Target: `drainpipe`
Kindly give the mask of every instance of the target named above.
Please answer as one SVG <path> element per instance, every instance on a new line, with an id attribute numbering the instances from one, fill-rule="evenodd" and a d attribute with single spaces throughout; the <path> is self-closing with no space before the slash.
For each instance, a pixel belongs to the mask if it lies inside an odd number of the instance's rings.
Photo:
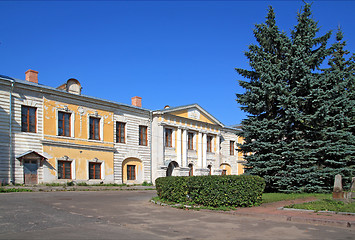
<path id="1" fill-rule="evenodd" d="M 150 180 L 153 185 L 154 183 L 152 181 L 152 139 L 153 139 L 152 137 L 153 133 L 152 124 L 153 118 L 152 111 L 150 111 Z"/>
<path id="2" fill-rule="evenodd" d="M 13 165 L 12 150 L 13 152 L 12 135 L 12 94 L 14 86 L 14 81 L 12 80 L 10 80 L 11 84 L 9 102 L 9 155 L 10 173 L 10 183 L 13 184 L 14 184 L 14 180 Z"/>

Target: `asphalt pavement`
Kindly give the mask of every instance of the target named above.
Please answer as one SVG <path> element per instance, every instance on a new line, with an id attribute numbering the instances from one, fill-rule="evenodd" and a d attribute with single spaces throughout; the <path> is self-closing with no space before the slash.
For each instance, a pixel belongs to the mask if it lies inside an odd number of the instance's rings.
<path id="1" fill-rule="evenodd" d="M 204 210 L 199 211 L 173 208 L 169 206 L 161 206 L 150 202 L 151 198 L 157 194 L 154 190 L 137 190 L 133 191 L 68 191 L 4 193 L 0 195 L 0 239 L 355 239 L 354 228 L 350 227 L 326 225 L 315 222 L 310 223 L 290 221 L 282 217 L 269 218 L 262 214 L 249 215 L 237 211 L 231 212 L 220 212 Z"/>

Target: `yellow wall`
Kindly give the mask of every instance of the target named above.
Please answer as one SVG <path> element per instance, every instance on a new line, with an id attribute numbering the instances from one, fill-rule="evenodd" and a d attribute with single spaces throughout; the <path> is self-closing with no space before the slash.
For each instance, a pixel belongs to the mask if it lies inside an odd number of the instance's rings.
<path id="1" fill-rule="evenodd" d="M 180 117 L 190 119 L 195 120 L 197 119 L 189 118 L 188 115 L 188 111 L 186 110 L 180 110 L 182 111 L 171 112 L 170 114 Z M 213 122 L 206 116 L 201 113 L 200 114 L 200 118 L 196 120 L 207 123 L 214 124 L 214 122 Z"/>
<path id="2" fill-rule="evenodd" d="M 88 128 L 89 114 L 94 115 L 96 111 L 99 116 L 100 116 L 102 121 L 104 121 L 103 128 L 103 139 L 99 139 L 105 142 L 109 142 L 113 143 L 114 139 L 113 131 L 114 127 L 113 116 L 113 112 L 104 111 L 97 109 L 82 107 L 84 113 L 80 114 L 77 109 L 81 106 L 54 101 L 44 98 L 44 104 L 43 121 L 44 127 L 43 129 L 44 135 L 50 135 L 57 136 L 57 110 L 65 108 L 72 112 L 72 116 L 75 120 L 74 125 L 74 136 L 70 136 L 76 139 L 82 139 L 87 140 L 89 137 L 88 132 Z"/>
<path id="3" fill-rule="evenodd" d="M 240 175 L 244 173 L 244 166 L 240 163 L 238 163 L 238 175 Z"/>
<path id="4" fill-rule="evenodd" d="M 220 167 L 220 169 L 225 170 L 226 170 L 227 174 L 227 175 L 231 175 L 231 166 L 228 164 L 221 164 Z"/>
<path id="5" fill-rule="evenodd" d="M 83 145 L 104 147 L 114 147 L 114 129 L 113 112 L 106 111 L 55 101 L 44 98 L 43 125 L 44 139 L 49 140 L 82 145 L 81 147 L 75 147 L 75 145 L 68 147 L 62 147 L 44 145 L 42 150 L 52 157 L 48 161 L 52 167 L 50 173 L 55 176 L 57 171 L 56 166 L 57 159 L 66 156 L 75 160 L 76 180 L 88 180 L 88 160 L 92 160 L 96 158 L 100 161 L 105 161 L 105 177 L 113 174 L 113 163 L 114 155 L 113 151 L 105 151 L 85 149 Z M 57 136 L 57 110 L 61 110 L 67 108 L 70 113 L 71 111 L 71 118 L 74 118 L 74 136 L 66 137 Z M 99 130 L 103 132 L 103 139 L 97 140 L 89 140 L 88 129 L 89 114 L 94 115 L 96 111 L 103 122 L 103 128 Z M 82 109 L 84 111 L 79 113 L 78 109 Z M 73 121 L 71 121 L 72 126 Z"/>
<path id="6" fill-rule="evenodd" d="M 238 163 L 238 175 L 243 174 L 244 172 L 244 166 L 240 163 Z M 238 159 L 239 161 L 243 161 L 244 159 L 244 154 L 239 150 L 239 146 L 238 148 Z M 238 137 L 238 143 L 241 144 L 245 141 L 244 140 L 242 137 Z"/>
<path id="7" fill-rule="evenodd" d="M 65 156 L 69 157 L 70 160 L 75 160 L 76 180 L 88 180 L 89 177 L 88 160 L 92 160 L 96 157 L 101 163 L 101 161 L 105 162 L 105 176 L 113 175 L 113 152 L 101 151 L 87 150 L 83 149 L 69 148 L 49 146 L 44 145 L 43 148 L 44 152 L 48 153 L 52 157 L 48 159 L 50 166 L 50 170 L 51 174 L 55 176 L 57 171 L 56 166 L 56 161 L 61 158 Z"/>
<path id="8" fill-rule="evenodd" d="M 143 176 L 140 174 L 143 174 L 143 166 L 140 160 L 132 158 L 128 159 L 127 158 L 124 162 L 123 160 L 122 169 L 122 179 L 123 183 L 142 183 Z M 135 172 L 136 178 L 136 180 L 127 180 L 127 165 L 135 165 L 136 167 L 135 166 L 136 174 Z"/>

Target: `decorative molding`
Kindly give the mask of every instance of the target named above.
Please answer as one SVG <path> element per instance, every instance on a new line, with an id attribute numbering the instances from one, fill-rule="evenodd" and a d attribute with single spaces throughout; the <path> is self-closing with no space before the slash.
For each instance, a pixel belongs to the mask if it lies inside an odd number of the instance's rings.
<path id="1" fill-rule="evenodd" d="M 52 140 L 42 139 L 41 142 L 42 144 L 49 145 L 65 147 L 74 148 L 80 148 L 92 150 L 98 150 L 114 152 L 116 151 L 116 148 L 112 147 L 102 146 L 84 145 L 85 144 L 69 143 L 56 141 Z"/>

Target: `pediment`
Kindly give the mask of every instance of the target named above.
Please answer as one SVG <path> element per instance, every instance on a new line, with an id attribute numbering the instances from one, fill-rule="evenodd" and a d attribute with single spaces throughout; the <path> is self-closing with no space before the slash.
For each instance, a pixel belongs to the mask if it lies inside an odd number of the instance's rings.
<path id="1" fill-rule="evenodd" d="M 192 105 L 184 106 L 179 107 L 171 108 L 169 108 L 162 110 L 161 113 L 175 116 L 192 120 L 210 124 L 222 126 L 223 128 L 223 124 L 220 122 L 205 110 L 203 108 L 196 104 Z"/>

